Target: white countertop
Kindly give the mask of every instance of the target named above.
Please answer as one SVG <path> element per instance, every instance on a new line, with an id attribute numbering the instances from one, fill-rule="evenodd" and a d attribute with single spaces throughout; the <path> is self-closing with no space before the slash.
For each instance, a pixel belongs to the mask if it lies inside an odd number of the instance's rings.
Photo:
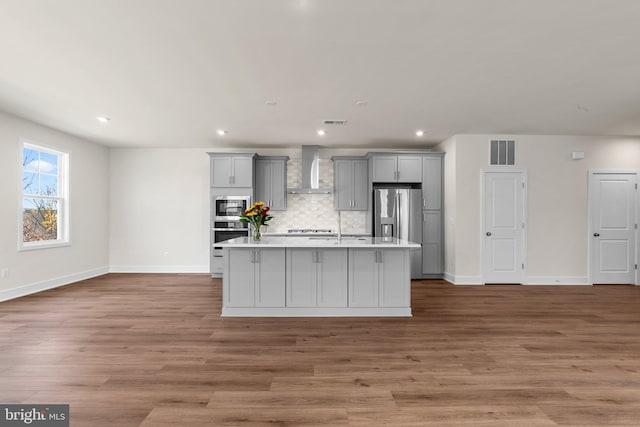
<path id="1" fill-rule="evenodd" d="M 267 236 L 263 235 L 262 239 L 258 241 L 245 237 L 236 238 L 217 243 L 215 245 L 223 248 L 256 247 L 285 248 L 333 248 L 337 247 L 344 248 L 376 248 L 399 249 L 417 249 L 421 247 L 419 244 L 394 238 L 368 237 L 348 237 L 344 236 L 340 239 L 332 236 Z"/>
<path id="2" fill-rule="evenodd" d="M 288 236 L 289 237 L 296 237 L 327 236 L 337 236 L 337 233 L 333 232 L 325 233 L 315 233 L 303 232 L 305 233 L 296 232 L 292 233 L 288 232 L 263 232 L 262 235 L 263 237 L 267 236 L 276 237 Z M 348 233 L 346 232 L 341 235 L 344 237 L 371 237 L 371 233 Z"/>

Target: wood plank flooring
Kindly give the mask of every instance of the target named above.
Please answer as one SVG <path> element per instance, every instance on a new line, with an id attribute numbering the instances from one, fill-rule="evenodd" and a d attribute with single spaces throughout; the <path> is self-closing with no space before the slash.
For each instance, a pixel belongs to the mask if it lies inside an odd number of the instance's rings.
<path id="1" fill-rule="evenodd" d="M 412 286 L 413 318 L 221 318 L 221 282 L 206 275 L 112 274 L 0 304 L 0 403 L 70 403 L 72 426 L 428 426 L 432 425 L 471 426 L 640 425 L 640 288 L 629 286 L 511 286 L 457 287 L 442 281 L 414 281 Z"/>

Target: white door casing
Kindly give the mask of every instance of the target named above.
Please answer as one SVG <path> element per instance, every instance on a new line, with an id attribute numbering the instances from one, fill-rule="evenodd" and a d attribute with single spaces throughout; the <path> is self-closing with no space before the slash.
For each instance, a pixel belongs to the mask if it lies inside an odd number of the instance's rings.
<path id="1" fill-rule="evenodd" d="M 637 171 L 589 171 L 589 222 L 590 282 L 597 284 L 634 284 L 636 280 L 636 232 L 637 179 Z"/>
<path id="2" fill-rule="evenodd" d="M 504 171 L 482 170 L 482 270 L 482 283 L 525 283 L 526 272 L 525 268 L 526 248 L 526 171 L 509 169 Z"/>

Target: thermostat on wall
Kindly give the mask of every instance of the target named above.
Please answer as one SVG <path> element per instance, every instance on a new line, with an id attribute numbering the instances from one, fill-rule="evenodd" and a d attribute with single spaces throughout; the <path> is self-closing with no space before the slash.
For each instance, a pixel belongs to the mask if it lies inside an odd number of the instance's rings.
<path id="1" fill-rule="evenodd" d="M 573 160 L 577 160 L 584 159 L 585 153 L 581 151 L 576 151 L 572 152 L 572 158 Z"/>

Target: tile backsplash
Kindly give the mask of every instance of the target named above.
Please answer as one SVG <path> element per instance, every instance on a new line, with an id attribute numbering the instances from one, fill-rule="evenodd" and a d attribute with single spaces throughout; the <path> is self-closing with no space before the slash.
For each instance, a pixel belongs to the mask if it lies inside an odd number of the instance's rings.
<path id="1" fill-rule="evenodd" d="M 278 232 L 285 232 L 289 229 L 330 229 L 337 233 L 338 227 L 338 211 L 334 210 L 333 194 L 287 194 L 287 211 L 273 211 L 273 218 L 269 223 L 269 227 L 264 231 L 273 233 Z M 341 211 L 342 233 L 366 233 L 370 231 L 366 229 L 366 211 Z M 287 164 L 287 188 L 293 188 L 300 187 L 301 167 L 301 159 L 292 157 Z M 321 188 L 333 188 L 333 163 L 330 159 L 320 158 L 319 166 L 320 172 L 319 177 Z"/>

